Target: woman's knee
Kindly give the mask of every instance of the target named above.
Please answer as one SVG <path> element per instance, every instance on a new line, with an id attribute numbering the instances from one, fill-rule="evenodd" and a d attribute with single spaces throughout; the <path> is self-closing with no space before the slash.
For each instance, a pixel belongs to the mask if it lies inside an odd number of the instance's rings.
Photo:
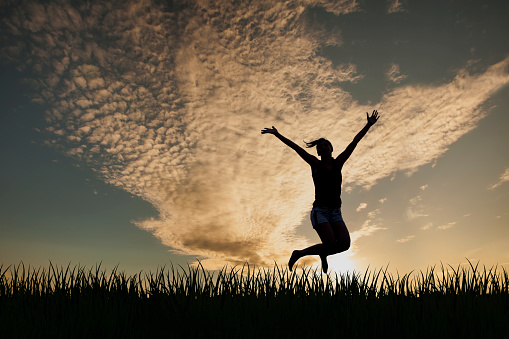
<path id="1" fill-rule="evenodd" d="M 346 239 L 342 240 L 338 240 L 335 245 L 335 249 L 336 253 L 340 253 L 348 250 L 349 249 L 351 244 L 350 239 Z"/>

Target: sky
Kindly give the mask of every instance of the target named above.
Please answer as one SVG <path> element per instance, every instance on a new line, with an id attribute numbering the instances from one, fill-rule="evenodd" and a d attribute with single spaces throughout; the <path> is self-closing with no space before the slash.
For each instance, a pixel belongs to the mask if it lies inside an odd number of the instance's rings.
<path id="1" fill-rule="evenodd" d="M 198 259 L 207 270 L 247 263 L 260 267 L 286 264 L 292 251 L 320 242 L 308 219 L 315 192 L 309 166 L 292 150 L 271 135 L 261 135 L 261 128 L 276 126 L 280 133 L 303 147 L 305 142 L 326 136 L 338 156 L 366 123 L 366 113 L 376 109 L 381 117 L 362 140 L 343 168 L 342 212 L 353 242 L 349 251 L 329 257 L 329 270 L 339 273 L 386 267 L 392 272 L 407 273 L 442 264 L 455 267 L 468 262 L 509 268 L 509 153 L 508 149 L 509 101 L 509 4 L 505 1 L 335 1 L 317 0 L 283 1 L 60 1 L 4 1 L 0 6 L 0 97 L 3 103 L 0 118 L 0 186 L 0 264 L 49 265 L 100 265 L 133 273 L 165 267 L 195 265 Z M 317 256 L 299 260 L 299 266 L 320 268 Z"/>

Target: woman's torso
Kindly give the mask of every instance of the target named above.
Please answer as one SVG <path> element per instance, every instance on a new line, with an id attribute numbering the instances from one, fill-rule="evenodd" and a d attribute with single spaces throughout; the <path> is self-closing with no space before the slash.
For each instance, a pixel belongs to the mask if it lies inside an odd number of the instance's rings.
<path id="1" fill-rule="evenodd" d="M 333 159 L 328 165 L 322 160 L 315 166 L 312 167 L 312 175 L 315 188 L 315 200 L 313 204 L 314 207 L 318 207 L 337 208 L 341 207 L 341 191 L 342 177 L 341 173 L 342 165 L 337 159 Z"/>

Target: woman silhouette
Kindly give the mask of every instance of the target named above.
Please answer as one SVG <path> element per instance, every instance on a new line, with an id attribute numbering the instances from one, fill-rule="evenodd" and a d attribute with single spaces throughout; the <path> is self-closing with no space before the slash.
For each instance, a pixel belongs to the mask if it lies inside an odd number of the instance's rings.
<path id="1" fill-rule="evenodd" d="M 315 199 L 311 213 L 311 220 L 313 227 L 318 234 L 322 242 L 304 249 L 293 251 L 288 264 L 290 271 L 297 260 L 302 257 L 310 255 L 320 255 L 323 270 L 326 274 L 328 269 L 327 256 L 346 251 L 350 246 L 350 235 L 341 215 L 341 189 L 342 179 L 341 170 L 345 162 L 350 156 L 358 143 L 362 139 L 369 129 L 378 119 L 378 113 L 375 109 L 370 117 L 366 112 L 368 122 L 341 154 L 335 158 L 331 157 L 333 149 L 331 142 L 323 138 L 307 143 L 308 148 L 316 146 L 318 155 L 322 159 L 318 159 L 290 140 L 281 135 L 274 126 L 262 130 L 261 134 L 272 134 L 294 150 L 311 166 L 312 175 L 315 188 Z"/>

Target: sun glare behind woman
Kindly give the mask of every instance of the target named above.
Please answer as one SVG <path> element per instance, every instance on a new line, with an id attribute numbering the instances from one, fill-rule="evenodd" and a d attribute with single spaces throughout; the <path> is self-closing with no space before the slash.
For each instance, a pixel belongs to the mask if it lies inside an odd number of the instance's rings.
<path id="1" fill-rule="evenodd" d="M 329 257 L 328 262 L 329 260 L 329 268 L 338 273 L 339 274 L 346 273 L 350 274 L 354 271 L 358 271 L 354 261 L 350 259 L 353 254 L 350 249 L 346 252 L 333 256 Z"/>

